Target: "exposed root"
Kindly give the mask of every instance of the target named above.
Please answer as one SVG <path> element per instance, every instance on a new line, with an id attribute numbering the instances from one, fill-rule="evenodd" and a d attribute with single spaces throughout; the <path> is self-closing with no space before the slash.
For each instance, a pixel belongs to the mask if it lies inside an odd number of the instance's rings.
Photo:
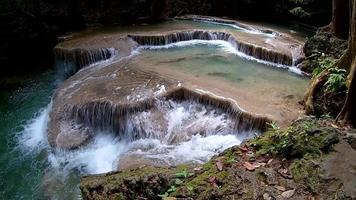
<path id="1" fill-rule="evenodd" d="M 327 80 L 329 75 L 329 71 L 326 69 L 317 76 L 311 80 L 309 87 L 308 87 L 304 97 L 304 104 L 306 112 L 306 114 L 311 115 L 309 114 L 314 114 L 315 108 L 314 110 L 315 97 L 317 93 L 318 92 L 320 91 Z"/>

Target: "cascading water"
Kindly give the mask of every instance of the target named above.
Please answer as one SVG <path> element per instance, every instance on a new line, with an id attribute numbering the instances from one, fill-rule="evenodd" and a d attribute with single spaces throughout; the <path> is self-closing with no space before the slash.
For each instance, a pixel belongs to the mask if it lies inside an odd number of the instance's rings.
<path id="1" fill-rule="evenodd" d="M 268 120 L 263 117 L 253 117 L 234 107 L 228 102 L 211 98 L 207 100 L 196 94 L 190 94 L 190 98 L 182 98 L 177 92 L 170 95 L 166 93 L 166 89 L 163 85 L 156 91 L 154 100 L 150 99 L 141 105 L 124 105 L 112 104 L 107 101 L 92 104 L 69 106 L 67 118 L 69 123 L 62 125 L 71 133 L 88 131 L 90 136 L 85 144 L 72 150 L 65 150 L 51 147 L 47 140 L 47 124 L 52 107 L 50 100 L 55 84 L 52 82 L 58 83 L 55 76 L 52 72 L 49 79 L 44 80 L 38 85 L 31 85 L 26 89 L 18 92 L 14 95 L 22 101 L 11 106 L 15 109 L 5 113 L 0 127 L 7 135 L 5 140 L 1 140 L 0 152 L 8 152 L 7 155 L 1 154 L 1 162 L 0 178 L 5 181 L 0 181 L 0 196 L 6 199 L 73 199 L 80 198 L 78 184 L 80 175 L 104 173 L 119 169 L 128 168 L 136 164 L 147 164 L 167 166 L 190 162 L 201 163 L 227 148 L 239 144 L 245 139 L 253 136 L 259 132 Z M 262 48 L 258 49 L 236 41 L 231 35 L 222 32 L 195 31 L 193 32 L 182 32 L 166 36 L 154 37 L 131 36 L 135 41 L 144 46 L 138 48 L 136 53 L 139 54 L 141 49 L 159 49 L 186 46 L 197 44 L 206 44 L 218 46 L 231 53 L 266 64 L 270 64 L 284 67 L 291 64 L 291 59 Z M 81 69 L 84 74 L 91 78 L 87 67 L 104 67 L 115 62 L 113 58 L 118 54 L 117 50 L 113 48 L 102 48 L 95 50 L 75 49 L 71 51 L 57 49 L 55 53 L 61 73 L 59 80 L 63 80 Z M 73 82 L 67 87 L 76 87 L 84 82 Z M 137 159 L 138 163 L 126 162 Z M 105 60 L 109 62 L 104 64 L 99 62 Z M 117 116 L 123 116 L 118 121 Z M 23 96 L 18 94 L 27 94 Z"/>

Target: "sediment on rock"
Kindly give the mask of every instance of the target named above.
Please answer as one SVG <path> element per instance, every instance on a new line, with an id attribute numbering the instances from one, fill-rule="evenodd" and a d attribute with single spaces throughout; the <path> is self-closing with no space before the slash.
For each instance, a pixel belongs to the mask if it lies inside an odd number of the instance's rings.
<path id="1" fill-rule="evenodd" d="M 91 50 L 85 49 L 62 49 L 64 48 L 56 47 L 58 48 L 54 48 L 54 55 L 56 60 L 63 60 L 67 62 L 72 62 L 76 65 L 77 69 L 78 70 L 86 66 L 94 63 L 112 58 L 116 53 L 116 52 L 115 48 L 109 48 L 89 49 Z"/>
<path id="2" fill-rule="evenodd" d="M 194 30 L 192 31 L 184 31 L 162 35 L 129 35 L 129 37 L 136 41 L 139 45 L 150 46 L 166 45 L 182 41 L 197 40 L 220 40 L 228 42 L 240 52 L 258 59 L 274 63 L 291 66 L 293 64 L 293 60 L 292 55 L 288 55 L 276 52 L 263 47 L 257 46 L 239 41 L 229 33 L 213 31 Z"/>

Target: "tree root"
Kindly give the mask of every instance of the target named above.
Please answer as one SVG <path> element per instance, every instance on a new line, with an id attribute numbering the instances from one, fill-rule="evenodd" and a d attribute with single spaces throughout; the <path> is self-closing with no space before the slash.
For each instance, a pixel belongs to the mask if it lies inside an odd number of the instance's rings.
<path id="1" fill-rule="evenodd" d="M 328 71 L 330 70 L 326 69 L 314 78 L 312 80 L 308 88 L 307 87 L 307 92 L 305 93 L 304 100 L 304 104 L 306 112 L 306 114 L 311 115 L 309 114 L 314 114 L 315 109 L 314 108 L 314 99 L 317 93 L 318 92 L 320 91 L 327 80 L 330 72 Z"/>

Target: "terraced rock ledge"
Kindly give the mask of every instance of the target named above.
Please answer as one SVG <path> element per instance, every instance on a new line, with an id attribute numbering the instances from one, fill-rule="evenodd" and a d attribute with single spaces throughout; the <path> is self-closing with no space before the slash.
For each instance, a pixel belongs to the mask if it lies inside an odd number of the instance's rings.
<path id="1" fill-rule="evenodd" d="M 287 34 L 233 21 L 214 18 L 214 22 L 224 25 L 216 27 L 205 27 L 204 23 L 173 21 L 157 26 L 140 26 L 126 30 L 89 30 L 75 34 L 67 40 L 57 45 L 54 50 L 58 66 L 66 68 L 70 76 L 54 93 L 48 128 L 48 140 L 51 146 L 62 151 L 69 151 L 81 148 L 92 142 L 98 133 L 113 133 L 121 140 L 130 143 L 150 138 L 162 142 L 170 150 L 175 145 L 189 141 L 198 134 L 204 137 L 216 134 L 241 136 L 241 140 L 251 138 L 267 129 L 267 125 L 275 121 L 284 126 L 304 113 L 298 103 L 300 94 L 290 92 L 273 84 L 253 85 L 244 88 L 223 79 L 206 77 L 167 67 L 161 67 L 158 61 L 140 57 L 141 52 L 182 42 L 193 41 L 221 41 L 233 48 L 237 56 L 252 62 L 263 63 L 263 67 L 277 67 L 276 70 L 300 71 L 295 65 L 303 58 L 302 49 L 303 41 Z M 133 171 L 86 177 L 82 181 L 82 191 L 85 199 L 135 199 L 139 198 L 160 199 L 159 193 L 166 196 L 165 192 L 171 188 L 170 196 L 213 199 L 216 192 L 210 193 L 210 189 L 224 187 L 223 179 L 229 180 L 236 172 L 225 171 L 225 165 L 235 166 L 233 159 L 246 160 L 245 157 L 236 157 L 221 158 L 228 154 L 234 154 L 235 147 L 204 165 L 186 165 L 169 158 L 145 157 L 128 151 L 116 162 L 131 161 L 118 166 L 117 169 L 124 170 L 133 169 Z M 171 120 L 182 115 L 188 116 L 178 131 L 172 130 Z M 208 180 L 209 192 L 204 192 L 202 187 L 195 191 L 196 184 Z M 189 180 L 190 182 L 181 194 L 179 189 L 173 192 L 172 185 L 177 186 Z M 208 117 L 223 122 L 217 125 L 208 120 L 201 124 L 193 122 Z M 223 191 L 228 191 L 234 189 L 227 184 Z M 213 178 L 206 171 L 217 173 Z M 260 185 L 259 181 L 254 180 L 249 183 Z M 181 178 L 177 180 L 176 173 L 181 173 Z M 217 171 L 213 162 L 219 162 Z M 142 165 L 148 165 L 147 167 L 134 169 Z M 243 172 L 247 176 L 258 176 Z M 224 196 L 216 194 L 217 199 Z M 265 88 L 274 88 L 273 92 Z M 194 195 L 188 196 L 194 189 Z M 238 27 L 230 27 L 225 25 L 233 25 Z M 143 175 L 136 179 L 136 175 Z M 220 169 L 221 163 L 224 170 Z M 242 182 L 236 182 L 236 186 Z"/>

